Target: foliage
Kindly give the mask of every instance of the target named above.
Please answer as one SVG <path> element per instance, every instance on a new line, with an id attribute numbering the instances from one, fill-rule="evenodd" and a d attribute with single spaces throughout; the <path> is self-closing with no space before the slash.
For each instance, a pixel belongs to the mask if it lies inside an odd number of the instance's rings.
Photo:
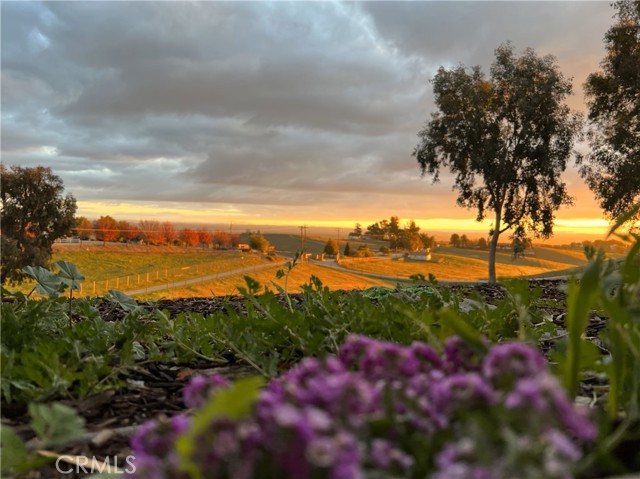
<path id="1" fill-rule="evenodd" d="M 101 216 L 95 223 L 94 227 L 96 239 L 99 241 L 108 242 L 112 242 L 118 239 L 120 235 L 120 231 L 118 229 L 118 224 L 116 220 L 110 216 Z"/>
<path id="2" fill-rule="evenodd" d="M 605 212 L 614 219 L 634 203 L 640 201 L 640 176 L 638 172 L 640 164 L 640 1 L 616 1 L 617 19 L 604 37 L 607 53 L 601 64 L 601 71 L 590 74 L 585 85 L 589 119 L 588 139 L 592 150 L 585 157 L 581 172 Z M 640 220 L 639 214 L 629 220 Z"/>
<path id="3" fill-rule="evenodd" d="M 477 209 L 477 219 L 482 220 L 490 210 L 494 213 L 489 260 L 489 281 L 496 282 L 495 255 L 499 235 L 509 229 L 520 226 L 545 239 L 552 234 L 554 211 L 571 200 L 559 175 L 564 171 L 580 126 L 580 117 L 570 111 L 563 101 L 572 91 L 571 82 L 564 77 L 552 56 L 539 57 L 532 49 L 526 49 L 520 58 L 515 56 L 513 47 L 508 44 L 499 47 L 488 79 L 478 66 L 468 71 L 462 66 L 448 70 L 441 66 L 433 80 L 435 99 L 438 110 L 419 134 L 421 139 L 414 153 L 423 175 L 433 175 L 434 182 L 438 181 L 441 168 L 447 167 L 455 177 L 455 187 L 459 193 L 457 200 L 459 206 Z"/>
<path id="4" fill-rule="evenodd" d="M 325 245 L 323 252 L 324 254 L 329 255 L 335 256 L 339 254 L 339 249 L 337 244 L 335 240 L 331 239 L 329 239 Z"/>
<path id="5" fill-rule="evenodd" d="M 0 425 L 0 471 L 3 477 L 10 477 L 14 474 L 20 474 L 39 467 L 51 460 L 37 453 L 39 449 L 67 444 L 81 437 L 85 432 L 84 419 L 78 415 L 74 409 L 60 403 L 44 404 L 31 403 L 28 408 L 31 419 L 31 426 L 36 434 L 35 445 L 28 447 L 20 438 L 14 429 L 4 424 Z"/>
<path id="6" fill-rule="evenodd" d="M 199 240 L 199 236 L 197 231 L 189 228 L 185 228 L 180 231 L 179 236 L 180 240 L 187 246 L 194 246 L 198 244 Z"/>
<path id="7" fill-rule="evenodd" d="M 453 233 L 450 238 L 450 242 L 451 246 L 456 247 L 460 247 L 460 235 L 456 233 Z"/>
<path id="8" fill-rule="evenodd" d="M 83 216 L 75 218 L 75 223 L 73 233 L 78 236 L 82 240 L 89 240 L 93 233 L 93 225 L 89 219 Z"/>
<path id="9" fill-rule="evenodd" d="M 347 257 L 351 256 L 351 247 L 349 242 L 347 242 L 344 248 L 343 255 L 343 256 Z"/>
<path id="10" fill-rule="evenodd" d="M 25 168 L 16 166 L 6 167 L 0 164 L 0 197 L 2 205 L 0 213 L 2 221 L 0 283 L 21 281 L 24 277 L 22 270 L 25 266 L 48 266 L 52 253 L 52 245 L 55 240 L 72 232 L 76 207 L 75 198 L 70 194 L 63 196 L 64 189 L 62 180 L 52 173 L 52 169 L 43 167 Z"/>
<path id="11" fill-rule="evenodd" d="M 186 469 L 192 477 L 246 478 L 425 477 L 556 478 L 568 477 L 575 462 L 580 458 L 580 443 L 593 440 L 596 430 L 582 412 L 575 409 L 557 382 L 547 372 L 543 356 L 529 346 L 513 343 L 494 346 L 486 354 L 475 351 L 456 337 L 448 338 L 442 355 L 422 342 L 404 347 L 359 336 L 349 336 L 336 356 L 320 361 L 310 357 L 260 390 L 248 380 L 230 387 L 222 377 L 196 378 L 184 389 L 185 404 L 202 407 L 193 418 L 174 417 L 169 425 L 151 423 L 143 426 L 131 443 L 140 475 L 171 479 Z M 177 446 L 178 454 L 166 454 Z"/>
<path id="12" fill-rule="evenodd" d="M 249 246 L 253 249 L 263 253 L 267 251 L 269 247 L 269 243 L 267 239 L 263 235 L 259 234 L 253 234 L 249 236 Z"/>

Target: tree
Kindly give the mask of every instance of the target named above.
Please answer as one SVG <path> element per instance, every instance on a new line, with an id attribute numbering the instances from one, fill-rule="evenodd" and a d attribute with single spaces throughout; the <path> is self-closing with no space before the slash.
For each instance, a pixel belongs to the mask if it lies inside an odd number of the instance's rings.
<path id="1" fill-rule="evenodd" d="M 395 249 L 403 249 L 411 251 L 416 251 L 422 248 L 423 244 L 419 233 L 420 229 L 416 224 L 414 220 L 411 220 L 400 232 L 399 237 L 395 240 L 391 239 L 391 247 Z"/>
<path id="2" fill-rule="evenodd" d="M 351 255 L 351 247 L 349 242 L 347 242 L 344 248 L 343 252 L 343 256 L 347 257 Z"/>
<path id="3" fill-rule="evenodd" d="M 435 244 L 435 236 L 431 236 L 426 233 L 420 233 L 420 239 L 424 248 L 426 249 L 430 249 L 434 248 Z"/>
<path id="4" fill-rule="evenodd" d="M 584 157 L 580 171 L 607 216 L 615 218 L 634 204 L 640 202 L 640 1 L 619 1 L 614 5 L 617 10 L 617 20 L 604 37 L 607 53 L 601 64 L 601 71 L 589 75 L 585 87 L 588 110 L 588 126 L 587 137 L 592 150 Z M 640 214 L 633 219 L 640 220 Z"/>
<path id="5" fill-rule="evenodd" d="M 269 243 L 267 239 L 263 235 L 259 234 L 253 234 L 249 236 L 249 246 L 253 249 L 263 253 L 267 251 L 269 247 Z"/>
<path id="6" fill-rule="evenodd" d="M 138 239 L 141 239 L 141 233 L 138 227 L 129 223 L 129 222 L 122 220 L 118 221 L 118 229 L 120 233 L 120 239 L 128 243 L 130 241 Z"/>
<path id="7" fill-rule="evenodd" d="M 13 166 L 9 168 L 0 163 L 1 234 L 0 241 L 1 256 L 0 283 L 17 282 L 25 278 L 21 268 L 28 266 L 48 266 L 52 253 L 52 246 L 55 240 L 71 233 L 75 223 L 74 218 L 77 208 L 75 199 L 71 194 L 63 195 L 64 187 L 61 178 L 53 174 L 51 168 L 39 166 L 32 168 Z"/>
<path id="8" fill-rule="evenodd" d="M 83 216 L 75 218 L 75 225 L 73 229 L 73 234 L 77 235 L 81 240 L 89 240 L 93 232 L 93 225 L 89 219 Z"/>
<path id="9" fill-rule="evenodd" d="M 483 237 L 482 237 L 478 239 L 477 244 L 478 248 L 483 250 L 486 249 L 487 249 L 488 245 L 486 239 Z"/>
<path id="10" fill-rule="evenodd" d="M 108 216 L 102 216 L 96 221 L 94 226 L 96 239 L 99 241 L 103 241 L 103 243 L 115 241 L 120 235 L 118 228 L 117 222 L 113 217 L 106 215 Z"/>
<path id="11" fill-rule="evenodd" d="M 178 234 L 175 229 L 172 223 L 166 220 L 161 226 L 161 227 L 165 242 L 170 245 L 174 244 L 178 238 Z"/>
<path id="12" fill-rule="evenodd" d="M 363 232 L 362 228 L 360 224 L 361 223 L 356 223 L 355 226 L 354 230 L 351 232 L 351 236 L 358 238 L 359 238 L 362 236 Z"/>
<path id="13" fill-rule="evenodd" d="M 212 240 L 214 247 L 218 249 L 222 248 L 226 248 L 231 246 L 231 236 L 229 233 L 222 231 L 216 231 L 213 235 Z"/>
<path id="14" fill-rule="evenodd" d="M 140 232 L 142 239 L 148 244 L 157 245 L 166 244 L 165 236 L 161 225 L 159 221 L 155 220 L 148 220 L 144 219 L 139 222 L 139 226 Z"/>
<path id="15" fill-rule="evenodd" d="M 454 247 L 460 247 L 460 236 L 456 233 L 455 233 L 451 235 L 450 240 L 450 244 Z"/>
<path id="16" fill-rule="evenodd" d="M 331 239 L 329 239 L 325 245 L 323 252 L 325 254 L 334 256 L 338 255 L 339 251 L 338 245 L 337 244 L 335 240 Z"/>
<path id="17" fill-rule="evenodd" d="M 187 246 L 194 246 L 198 244 L 199 240 L 199 236 L 197 231 L 193 229 L 185 228 L 180 231 L 179 235 L 179 239 Z"/>
<path id="18" fill-rule="evenodd" d="M 470 241 L 466 234 L 463 234 L 460 236 L 459 245 L 462 248 L 468 248 L 470 244 Z"/>
<path id="19" fill-rule="evenodd" d="M 200 244 L 207 247 L 213 243 L 213 233 L 210 232 L 206 227 L 202 227 L 199 231 L 198 229 L 199 240 Z"/>
<path id="20" fill-rule="evenodd" d="M 414 152 L 423 175 L 433 175 L 433 181 L 438 182 L 440 169 L 447 167 L 455 177 L 455 188 L 458 192 L 457 205 L 477 209 L 476 220 L 483 220 L 488 212 L 493 212 L 493 223 L 490 234 L 488 270 L 489 282 L 496 282 L 495 261 L 499 235 L 521 225 L 537 237 L 549 238 L 553 231 L 554 213 L 560 206 L 572 203 L 560 176 L 565 169 L 582 120 L 565 105 L 565 99 L 572 91 L 571 82 L 563 76 L 553 56 L 538 57 L 533 49 L 526 49 L 520 57 L 515 57 L 512 45 L 506 44 L 496 49 L 496 57 L 488 79 L 478 66 L 468 71 L 462 66 L 448 70 L 440 68 L 433 81 L 437 110 L 419 134 L 421 140 Z"/>

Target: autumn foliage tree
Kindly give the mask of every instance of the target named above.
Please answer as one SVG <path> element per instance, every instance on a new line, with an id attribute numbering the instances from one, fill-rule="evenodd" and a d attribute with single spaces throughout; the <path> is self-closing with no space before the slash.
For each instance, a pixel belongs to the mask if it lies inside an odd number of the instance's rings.
<path id="1" fill-rule="evenodd" d="M 119 236 L 118 224 L 116 220 L 110 216 L 102 216 L 97 220 L 95 222 L 94 227 L 96 239 L 99 241 L 103 241 L 103 244 L 107 242 L 112 242 L 117 240 Z"/>
<path id="2" fill-rule="evenodd" d="M 199 243 L 199 238 L 198 231 L 189 228 L 185 228 L 180 231 L 179 238 L 185 246 L 195 246 Z"/>
<path id="3" fill-rule="evenodd" d="M 178 234 L 175 229 L 172 223 L 167 221 L 162 224 L 161 227 L 164 238 L 164 243 L 171 245 L 175 243 L 178 238 Z"/>
<path id="4" fill-rule="evenodd" d="M 478 66 L 468 70 L 462 66 L 450 69 L 440 68 L 432 81 L 437 109 L 419 135 L 420 141 L 413 153 L 423 175 L 432 175 L 434 183 L 438 181 L 440 170 L 446 167 L 455 177 L 455 188 L 458 192 L 457 205 L 477 210 L 476 220 L 483 220 L 489 212 L 494 221 L 490 233 L 488 270 L 489 282 L 496 282 L 496 252 L 499 236 L 507 230 L 522 227 L 535 236 L 547 238 L 552 235 L 555 211 L 562 205 L 572 203 L 560 176 L 565 169 L 581 124 L 580 115 L 572 113 L 564 102 L 572 90 L 571 82 L 563 76 L 553 56 L 538 57 L 533 49 L 527 49 L 517 58 L 512 46 L 506 43 L 495 50 L 496 58 L 490 70 L 489 79 Z"/>
<path id="5" fill-rule="evenodd" d="M 206 228 L 207 227 L 202 227 L 202 228 L 198 230 L 199 239 L 199 243 L 204 246 L 210 246 L 213 242 L 213 233 Z"/>
<path id="6" fill-rule="evenodd" d="M 154 245 L 158 245 L 165 244 L 166 241 L 162 226 L 158 220 L 152 220 L 144 219 L 139 222 L 139 226 L 140 232 L 142 238 L 146 243 Z"/>

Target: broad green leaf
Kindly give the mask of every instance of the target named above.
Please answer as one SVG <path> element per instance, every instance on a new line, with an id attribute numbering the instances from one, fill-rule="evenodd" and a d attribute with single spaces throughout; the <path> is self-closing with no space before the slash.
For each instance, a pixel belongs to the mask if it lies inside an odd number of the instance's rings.
<path id="1" fill-rule="evenodd" d="M 124 310 L 127 312 L 131 312 L 139 308 L 139 306 L 135 300 L 121 291 L 111 289 L 107 293 L 111 300 L 118 304 Z"/>
<path id="2" fill-rule="evenodd" d="M 40 294 L 45 295 L 56 296 L 64 290 L 64 285 L 60 277 L 52 273 L 48 270 L 40 266 L 26 266 L 22 271 L 29 276 L 35 279 L 36 283 L 36 291 Z"/>
<path id="3" fill-rule="evenodd" d="M 58 276 L 65 285 L 69 286 L 73 290 L 80 290 L 80 283 L 84 282 L 85 278 L 80 272 L 77 268 L 75 264 L 71 262 L 61 260 L 55 263 L 60 270 Z"/>
<path id="4" fill-rule="evenodd" d="M 74 440 L 85 434 L 85 421 L 73 408 L 59 403 L 47 404 L 30 403 L 29 408 L 29 412 L 32 419 L 32 425 L 39 439 L 47 446 L 52 446 L 64 444 Z"/>
<path id="5" fill-rule="evenodd" d="M 0 459 L 3 472 L 7 472 L 13 468 L 21 465 L 27 461 L 28 455 L 28 451 L 25 445 L 13 428 L 12 428 L 3 424 L 0 427 Z"/>

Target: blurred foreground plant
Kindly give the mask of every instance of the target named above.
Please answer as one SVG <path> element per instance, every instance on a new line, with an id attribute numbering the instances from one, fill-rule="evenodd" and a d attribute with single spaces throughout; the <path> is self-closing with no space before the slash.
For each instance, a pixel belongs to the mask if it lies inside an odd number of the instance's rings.
<path id="1" fill-rule="evenodd" d="M 541 354 L 527 345 L 516 343 L 497 344 L 481 355 L 455 336 L 447 340 L 443 355 L 421 342 L 406 347 L 359 336 L 349 336 L 337 355 L 321 360 L 310 357 L 260 390 L 260 381 L 248 379 L 230 386 L 222 377 L 196 378 L 183 390 L 186 405 L 199 408 L 193 417 L 177 416 L 165 423 L 147 423 L 132 440 L 137 469 L 134 477 L 175 478 L 329 478 L 333 479 L 423 477 L 446 479 L 489 478 L 572 478 L 572 467 L 581 456 L 581 444 L 595 439 L 595 427 L 582 411 L 576 409 L 560 385 L 548 372 Z"/>

